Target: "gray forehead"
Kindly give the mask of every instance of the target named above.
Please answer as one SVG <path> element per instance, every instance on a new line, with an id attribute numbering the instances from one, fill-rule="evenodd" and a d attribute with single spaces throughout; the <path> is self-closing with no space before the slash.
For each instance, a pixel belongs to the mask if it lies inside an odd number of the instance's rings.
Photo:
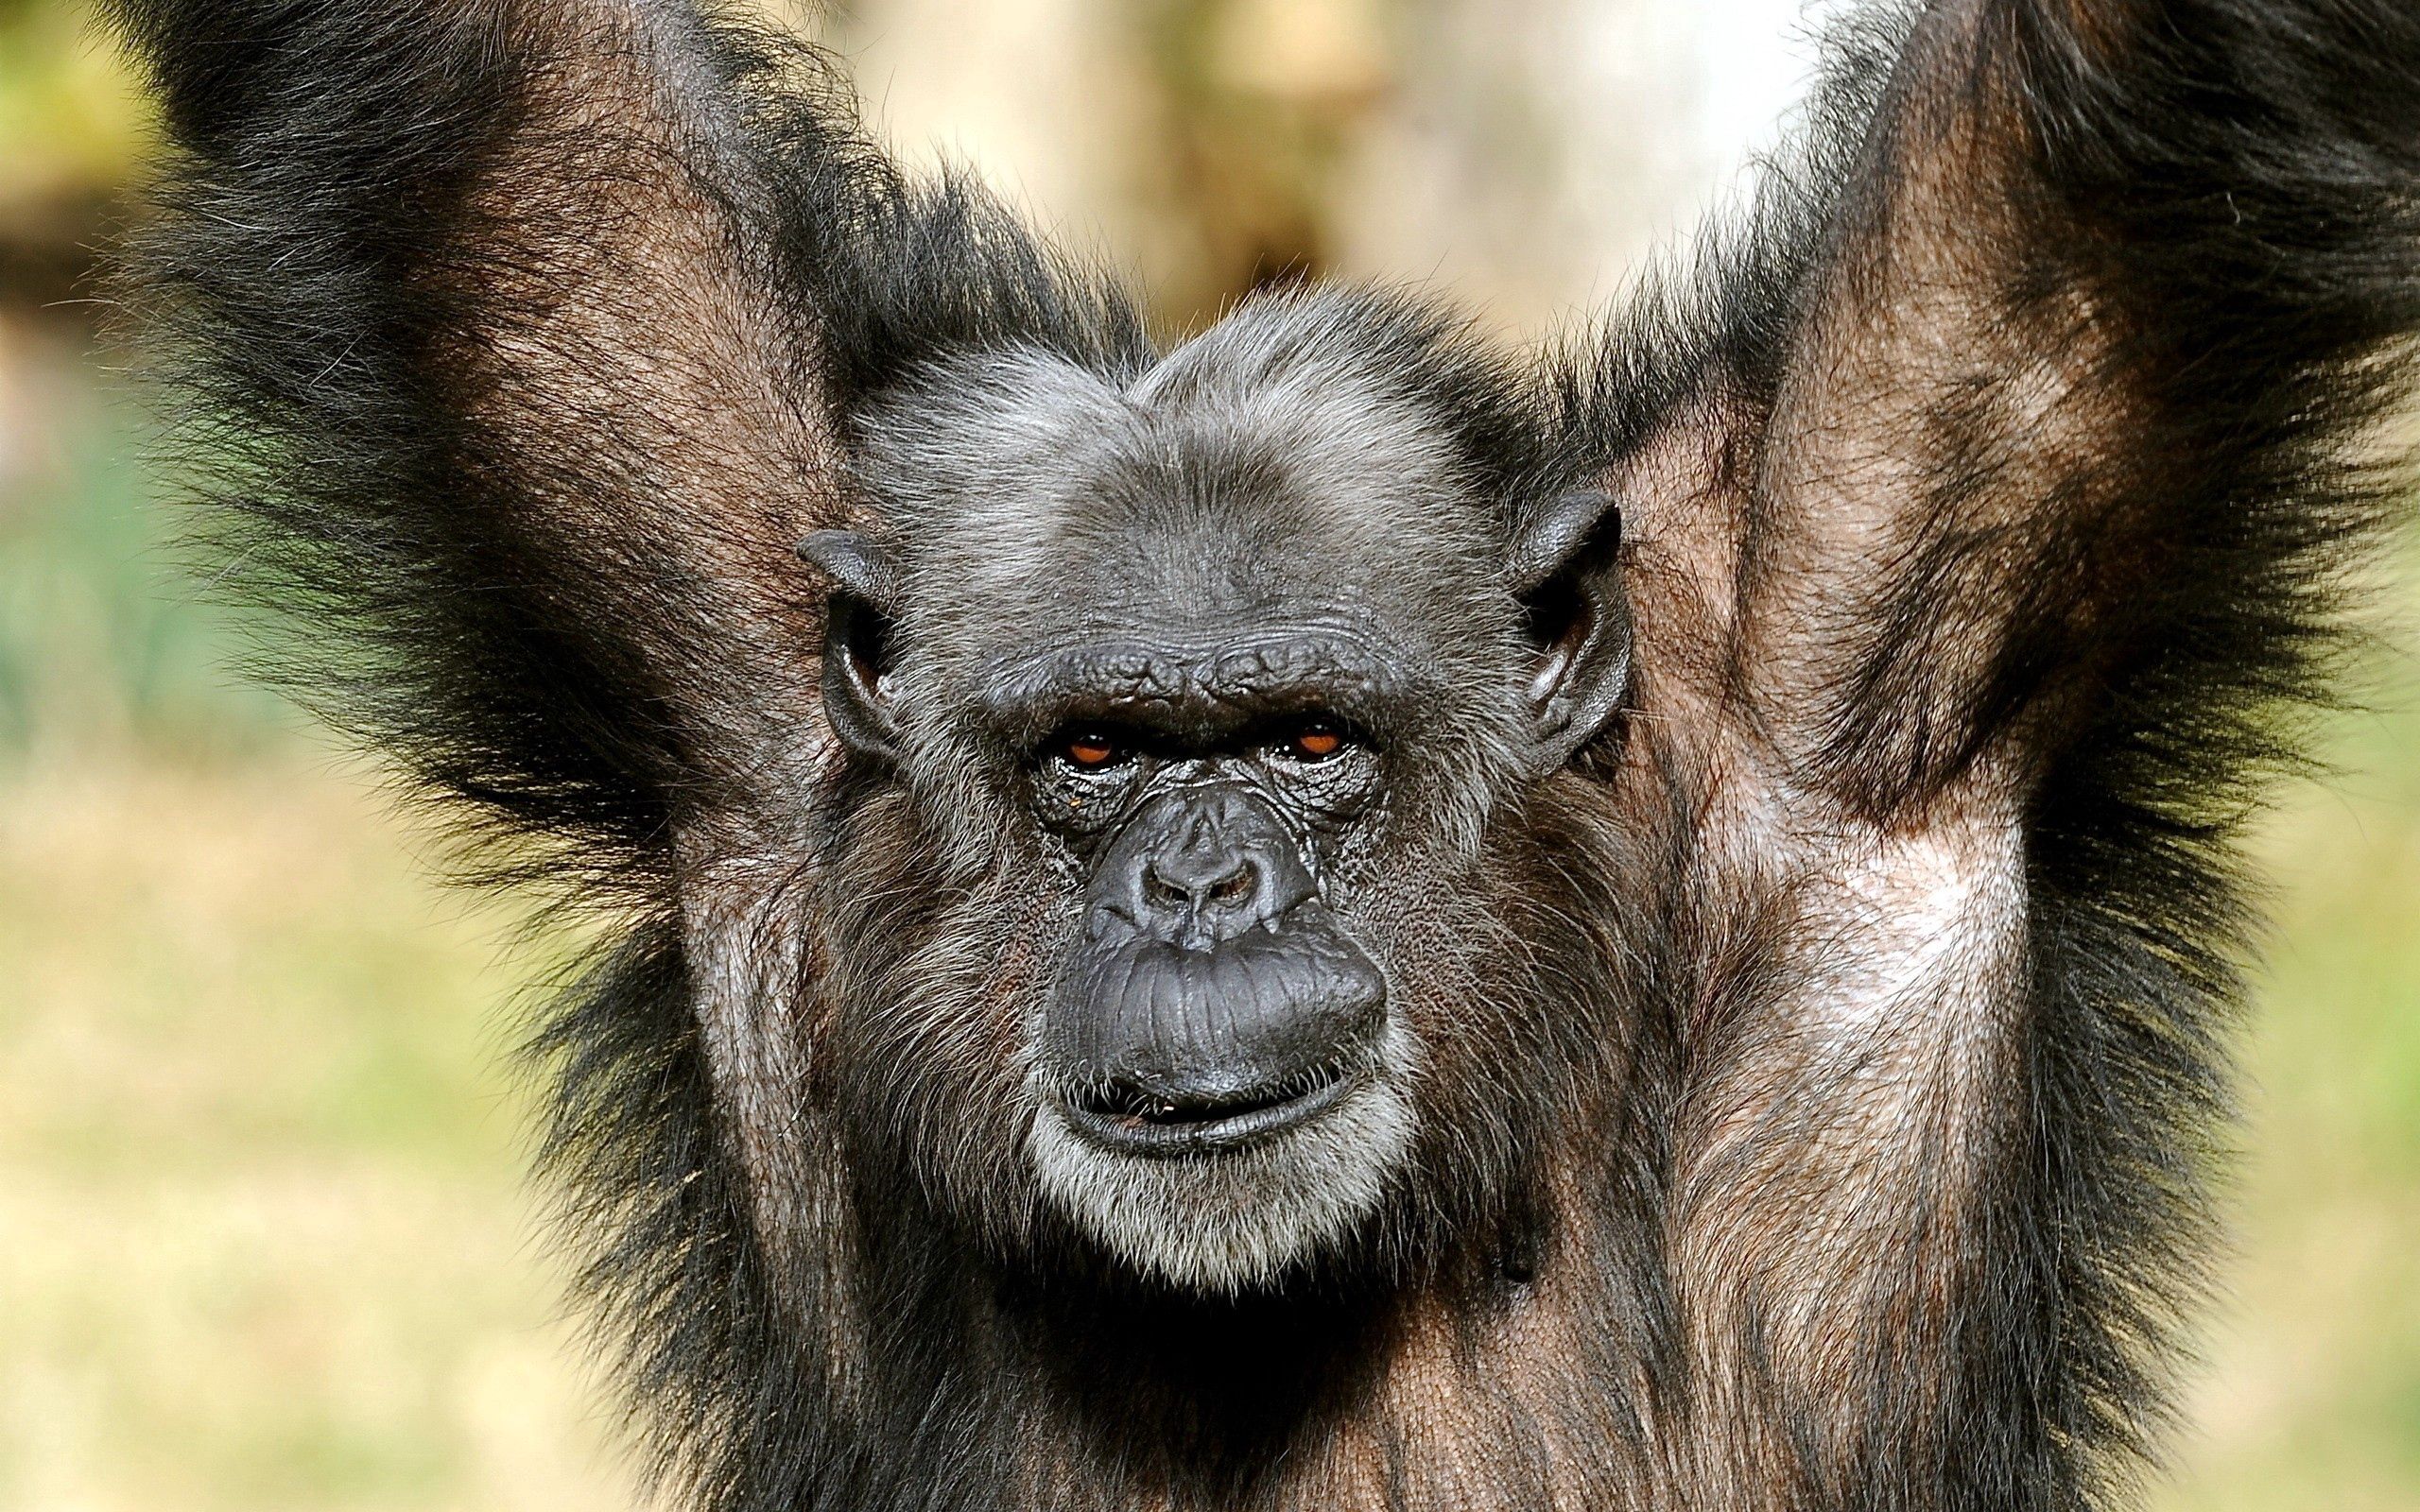
<path id="1" fill-rule="evenodd" d="M 1472 483 L 1444 416 L 1391 377 L 1383 352 L 1358 348 L 1340 316 L 1308 302 L 1251 307 L 1123 385 L 1036 350 L 987 353 L 941 370 L 869 422 L 861 467 L 869 492 L 902 544 L 907 627 L 948 636 L 995 627 L 1035 636 L 1115 632 L 1144 622 L 1181 628 L 1266 615 L 1357 620 L 1381 606 L 1434 627 L 1489 612 L 1499 559 L 1492 505 Z"/>

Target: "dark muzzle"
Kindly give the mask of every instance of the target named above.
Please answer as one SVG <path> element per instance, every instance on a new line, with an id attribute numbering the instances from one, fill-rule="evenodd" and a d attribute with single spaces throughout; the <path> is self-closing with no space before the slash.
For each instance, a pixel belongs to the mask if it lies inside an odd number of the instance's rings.
<path id="1" fill-rule="evenodd" d="M 1084 936 L 1053 1003 L 1045 1045 L 1073 1126 L 1099 1143 L 1143 1154 L 1224 1147 L 1292 1125 L 1340 1101 L 1373 1064 L 1384 1018 L 1384 981 L 1376 966 L 1342 931 L 1320 896 L 1294 838 L 1268 802 L 1243 788 L 1222 784 L 1167 793 L 1139 810 L 1102 854 L 1088 901 Z"/>

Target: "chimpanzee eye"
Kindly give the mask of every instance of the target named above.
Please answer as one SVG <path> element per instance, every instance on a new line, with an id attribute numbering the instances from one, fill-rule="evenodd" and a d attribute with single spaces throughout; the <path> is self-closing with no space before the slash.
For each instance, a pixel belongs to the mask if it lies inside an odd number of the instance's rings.
<path id="1" fill-rule="evenodd" d="M 1293 730 L 1288 743 L 1288 753 L 1298 760 L 1307 762 L 1322 762 L 1340 754 L 1348 743 L 1342 730 L 1325 721 L 1314 719 L 1305 722 Z"/>
<path id="2" fill-rule="evenodd" d="M 1080 768 L 1092 769 L 1109 765 L 1121 759 L 1125 753 L 1117 742 L 1102 731 L 1088 730 L 1066 736 L 1060 747 L 1060 754 L 1071 765 Z"/>

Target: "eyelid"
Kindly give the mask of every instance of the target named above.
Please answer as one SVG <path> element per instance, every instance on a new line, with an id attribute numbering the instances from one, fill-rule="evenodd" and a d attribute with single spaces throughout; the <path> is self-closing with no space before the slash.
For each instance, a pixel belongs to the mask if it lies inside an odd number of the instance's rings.
<path id="1" fill-rule="evenodd" d="M 1299 763 L 1319 764 L 1336 760 L 1357 747 L 1367 748 L 1371 742 L 1355 727 L 1343 720 L 1322 713 L 1301 717 L 1273 732 L 1270 744 Z M 1324 743 L 1325 748 L 1316 748 L 1315 743 Z"/>
<path id="2" fill-rule="evenodd" d="M 1360 751 L 1375 751 L 1377 744 L 1357 720 L 1323 709 L 1257 720 L 1243 728 L 1198 737 L 1166 732 L 1147 724 L 1081 720 L 1062 722 L 1031 747 L 1029 759 L 1035 765 L 1055 765 L 1076 774 L 1095 774 L 1121 769 L 1149 755 L 1177 760 L 1214 759 L 1256 753 L 1306 765 L 1323 765 Z M 1098 761 L 1079 760 L 1073 752 L 1078 746 L 1098 746 L 1108 753 Z M 1305 741 L 1322 739 L 1333 743 L 1329 749 L 1305 749 Z"/>
<path id="3" fill-rule="evenodd" d="M 1141 749 L 1142 742 L 1133 732 L 1104 725 L 1074 724 L 1062 726 L 1043 742 L 1037 752 L 1038 760 L 1057 764 L 1078 773 L 1091 773 L 1112 770 L 1131 764 Z M 1097 760 L 1085 760 L 1077 753 L 1085 748 L 1098 748 L 1103 754 Z"/>

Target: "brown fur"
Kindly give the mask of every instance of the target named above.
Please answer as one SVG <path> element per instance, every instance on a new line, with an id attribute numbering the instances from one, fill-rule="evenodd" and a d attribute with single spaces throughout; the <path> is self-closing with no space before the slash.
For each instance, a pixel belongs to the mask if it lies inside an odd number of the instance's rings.
<path id="1" fill-rule="evenodd" d="M 2079 1512 L 2115 1501 L 2156 1436 L 2169 1344 L 2204 1238 L 2246 907 L 2237 834 L 2262 778 L 2296 759 L 2296 712 L 2326 697 L 2348 557 L 2374 537 L 2401 479 L 2374 447 L 2420 324 L 2420 24 L 2405 0 L 1945 0 L 1853 15 L 1800 148 L 1770 173 L 1754 214 L 1538 372 L 1400 296 L 1335 290 L 1257 301 L 1171 357 L 1105 283 L 1057 257 L 966 184 L 911 185 L 866 139 L 821 60 L 676 0 L 117 0 L 157 78 L 175 146 L 142 305 L 182 352 L 203 492 L 251 590 L 311 618 L 287 679 L 463 808 L 499 875 L 545 874 L 611 919 L 613 942 L 540 1046 L 562 1089 L 549 1160 L 595 1260 L 585 1275 L 667 1478 L 724 1512 L 1295 1508 Z M 1029 756 L 965 714 L 988 665 L 1037 637 L 1271 602 L 1320 589 L 1314 608 L 1427 679 L 1376 820 L 1334 860 L 1338 911 L 1385 966 L 1413 1128 L 1367 1211 L 1222 1293 L 1137 1274 L 1036 1184 L 1031 1025 L 1078 926 L 1080 878 L 1020 806 Z M 897 749 L 846 749 L 826 719 L 825 591 L 791 549 L 846 521 L 898 558 Z M 1629 615 L 1621 700 L 1568 761 L 1525 768 L 1519 682 L 1540 655 L 1536 545 L 1573 499 L 1614 507 L 1542 564 L 1555 592 Z"/>

